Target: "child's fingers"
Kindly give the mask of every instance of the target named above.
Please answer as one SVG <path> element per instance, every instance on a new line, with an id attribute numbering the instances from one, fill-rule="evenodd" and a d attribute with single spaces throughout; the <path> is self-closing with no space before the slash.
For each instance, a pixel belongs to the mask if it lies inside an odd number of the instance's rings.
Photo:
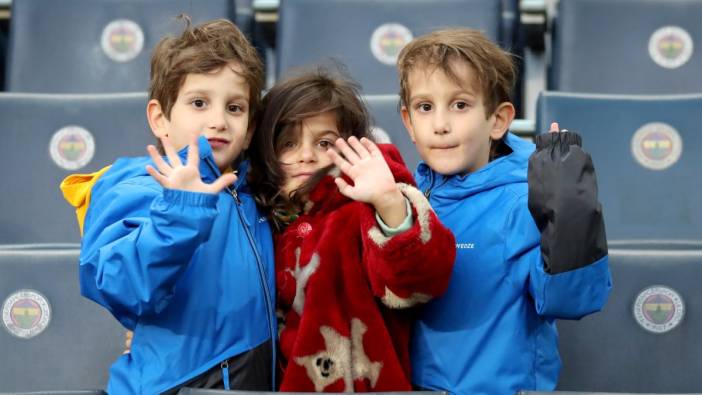
<path id="1" fill-rule="evenodd" d="M 549 131 L 550 133 L 559 132 L 560 128 L 559 129 L 559 124 L 556 122 L 552 122 L 550 126 L 550 130 Z"/>
<path id="2" fill-rule="evenodd" d="M 159 172 L 167 176 L 170 175 L 172 169 L 163 159 L 160 155 L 157 150 L 153 145 L 147 146 L 147 150 L 151 158 Z"/>
<path id="3" fill-rule="evenodd" d="M 187 156 L 187 165 L 191 165 L 197 167 L 199 163 L 199 154 L 198 137 L 197 135 L 193 135 L 189 144 Z"/>
<path id="4" fill-rule="evenodd" d="M 362 159 L 366 158 L 370 156 L 370 154 L 367 148 L 363 145 L 360 142 L 355 136 L 351 136 L 348 140 L 348 144 L 352 147 L 356 154 Z"/>
<path id="5" fill-rule="evenodd" d="M 348 174 L 352 166 L 347 160 L 342 157 L 339 153 L 332 149 L 327 150 L 327 155 L 331 158 L 333 162 L 343 173 Z"/>
<path id="6" fill-rule="evenodd" d="M 382 154 L 380 150 L 374 142 L 369 139 L 364 137 L 360 141 L 372 156 L 381 155 L 382 157 Z"/>
<path id="7" fill-rule="evenodd" d="M 339 177 L 338 177 L 334 180 L 340 192 L 341 193 L 345 196 L 352 198 L 351 194 L 353 189 L 343 178 Z"/>
<path id="8" fill-rule="evenodd" d="M 226 173 L 218 178 L 217 180 L 210 185 L 210 192 L 217 193 L 221 191 L 230 185 L 237 181 L 237 176 L 232 173 Z"/>
<path id="9" fill-rule="evenodd" d="M 147 173 L 149 173 L 158 183 L 164 187 L 168 188 L 168 179 L 160 173 L 154 169 L 151 165 L 147 165 L 146 168 Z"/>
<path id="10" fill-rule="evenodd" d="M 180 159 L 177 154 L 168 137 L 164 135 L 161 140 L 163 144 L 164 150 L 172 167 L 182 166 Z"/>
<path id="11" fill-rule="evenodd" d="M 346 159 L 351 163 L 356 163 L 361 160 L 358 155 L 349 145 L 346 141 L 340 138 L 341 139 L 337 139 L 335 143 L 337 147 L 342 153 Z"/>

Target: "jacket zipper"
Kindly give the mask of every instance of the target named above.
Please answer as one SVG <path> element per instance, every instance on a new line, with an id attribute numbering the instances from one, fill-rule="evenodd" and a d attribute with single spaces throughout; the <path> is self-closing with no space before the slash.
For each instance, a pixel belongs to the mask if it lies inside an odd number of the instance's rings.
<path id="1" fill-rule="evenodd" d="M 267 318 L 269 329 L 270 339 L 272 346 L 272 360 L 271 367 L 272 381 L 271 385 L 272 391 L 275 391 L 276 375 L 276 362 L 277 354 L 275 340 L 275 329 L 271 318 L 274 313 L 272 306 L 272 297 L 266 280 L 265 271 L 259 252 L 254 241 L 253 237 L 249 228 L 249 224 L 242 212 L 241 201 L 236 190 L 227 186 L 227 190 L 234 200 L 236 204 L 237 212 L 242 223 L 246 235 L 255 257 L 257 265 L 260 280 L 263 288 L 267 311 Z M 217 174 L 216 168 L 209 158 L 205 158 L 205 161 L 213 172 Z M 228 363 L 226 365 L 228 373 Z M 224 365 L 222 368 L 224 374 Z M 228 374 L 226 379 L 228 383 Z M 223 364 L 228 361 L 224 361 Z"/>

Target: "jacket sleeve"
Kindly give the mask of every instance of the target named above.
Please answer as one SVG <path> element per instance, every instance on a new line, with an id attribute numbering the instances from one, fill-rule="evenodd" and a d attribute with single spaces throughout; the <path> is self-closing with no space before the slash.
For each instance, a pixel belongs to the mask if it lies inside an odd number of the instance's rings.
<path id="1" fill-rule="evenodd" d="M 601 205 L 597 197 L 597 184 L 595 171 L 590 155 L 581 149 L 581 139 L 578 134 L 570 132 L 540 134 L 536 138 L 537 149 L 529 159 L 528 175 L 529 195 L 528 199 L 529 209 L 541 234 L 541 250 L 544 263 L 544 271 L 551 274 L 563 273 L 583 267 L 599 260 L 607 255 L 607 245 L 604 222 Z"/>
<path id="2" fill-rule="evenodd" d="M 173 294 L 176 283 L 186 269 L 196 249 L 209 238 L 216 211 L 217 195 L 165 189 L 164 191 L 126 182 L 115 186 L 91 206 L 91 217 L 87 223 L 81 249 L 79 274 L 82 294 L 107 308 L 126 328 L 133 329 L 139 316 L 157 313 L 164 309 Z"/>
<path id="3" fill-rule="evenodd" d="M 578 319 L 588 314 L 601 310 L 607 300 L 611 287 L 611 278 L 608 265 L 608 257 L 605 256 L 580 268 L 556 274 L 545 272 L 540 245 L 541 236 L 527 207 L 526 195 L 518 199 L 511 210 L 505 225 L 505 263 L 512 273 L 520 273 L 516 278 L 527 278 L 527 290 L 534 302 L 536 311 L 539 315 L 550 318 L 571 319 Z"/>
<path id="4" fill-rule="evenodd" d="M 420 303 L 425 303 L 433 297 L 438 296 L 446 290 L 455 259 L 455 242 L 453 234 L 442 225 L 431 208 L 427 200 L 419 190 L 407 184 L 399 184 L 402 192 L 411 204 L 413 223 L 410 229 L 394 236 L 386 236 L 376 222 L 374 211 L 370 208 L 362 212 L 361 222 L 363 246 L 363 259 L 374 294 L 389 308 L 408 308 Z"/>

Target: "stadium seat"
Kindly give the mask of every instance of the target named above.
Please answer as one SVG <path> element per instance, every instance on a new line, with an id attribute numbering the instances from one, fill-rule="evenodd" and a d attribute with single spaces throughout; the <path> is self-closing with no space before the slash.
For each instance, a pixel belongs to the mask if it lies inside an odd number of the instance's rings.
<path id="1" fill-rule="evenodd" d="M 563 365 L 558 386 L 559 390 L 647 393 L 702 393 L 700 374 L 702 370 L 702 342 L 698 341 L 702 326 L 702 288 L 698 285 L 702 274 L 702 243 L 652 243 L 642 242 L 635 244 L 612 244 L 609 250 L 610 268 L 613 278 L 613 288 L 607 304 L 601 312 L 586 317 L 579 321 L 558 321 L 559 343 Z"/>
<path id="2" fill-rule="evenodd" d="M 603 205 L 608 240 L 642 239 L 686 240 L 702 240 L 702 189 L 696 181 L 702 173 L 702 162 L 699 155 L 702 151 L 702 136 L 699 132 L 699 115 L 702 111 L 702 95 L 640 96 L 577 94 L 554 92 L 543 92 L 538 100 L 536 130 L 542 133 L 548 130 L 550 122 L 558 121 L 561 127 L 580 132 L 585 150 L 591 154 L 597 171 L 600 201 Z"/>
<path id="3" fill-rule="evenodd" d="M 104 388 L 107 382 L 109 366 L 122 354 L 125 331 L 107 311 L 80 295 L 78 280 L 78 249 L 40 246 L 20 246 L 16 248 L 5 245 L 0 248 L 0 300 L 2 311 L 2 328 L 0 332 L 0 349 L 2 353 L 0 360 L 0 392 L 27 391 L 62 391 Z M 79 395 L 100 394 L 101 390 L 75 392 L 46 392 L 41 394 Z"/>
<path id="4" fill-rule="evenodd" d="M 235 19 L 234 0 L 134 0 L 64 0 L 60 1 L 22 0 L 13 3 L 9 42 L 6 86 L 8 91 L 22 92 L 72 93 L 130 92 L 148 90 L 149 62 L 152 48 L 165 34 L 179 34 L 185 25 L 174 18 L 184 12 L 196 23 L 216 18 Z"/>
<path id="5" fill-rule="evenodd" d="M 63 198 L 58 186 L 63 178 L 72 173 L 90 173 L 110 164 L 119 156 L 146 155 L 146 145 L 154 142 L 145 115 L 147 97 L 146 93 L 124 93 L 97 95 L 75 95 L 0 93 L 0 137 L 3 142 L 0 146 L 0 166 L 3 170 L 4 187 L 0 197 L 0 244 L 11 243 L 79 243 L 79 232 L 73 208 Z"/>
<path id="6" fill-rule="evenodd" d="M 389 142 L 395 145 L 400 151 L 407 167 L 413 173 L 421 160 L 402 122 L 398 107 L 399 100 L 399 96 L 395 95 L 365 95 L 364 100 L 372 117 L 373 135 L 378 143 L 385 143 Z"/>
<path id="7" fill-rule="evenodd" d="M 702 44 L 702 26 L 699 22 L 702 14 L 702 2 L 694 0 L 570 0 L 559 2 L 555 25 L 550 90 L 581 92 L 633 94 L 693 93 L 702 92 L 702 53 L 699 49 Z"/>
<path id="8" fill-rule="evenodd" d="M 412 38 L 442 27 L 455 26 L 465 26 L 480 29 L 491 39 L 499 41 L 501 28 L 501 0 L 443 0 L 439 2 L 430 0 L 281 0 L 279 8 L 279 20 L 277 34 L 277 75 L 281 76 L 293 68 L 329 62 L 331 58 L 347 66 L 349 74 L 363 85 L 363 94 L 395 94 L 399 91 L 395 66 L 398 51 Z"/>

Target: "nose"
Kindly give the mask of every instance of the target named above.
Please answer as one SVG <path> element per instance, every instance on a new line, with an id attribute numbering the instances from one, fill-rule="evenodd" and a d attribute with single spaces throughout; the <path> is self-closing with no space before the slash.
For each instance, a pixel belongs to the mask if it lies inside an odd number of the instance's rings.
<path id="1" fill-rule="evenodd" d="M 298 156 L 298 161 L 301 163 L 309 163 L 317 161 L 317 153 L 314 148 L 311 144 L 305 142 L 301 144 L 299 149 Z"/>
<path id="2" fill-rule="evenodd" d="M 223 131 L 227 129 L 227 125 L 224 111 L 218 111 L 214 110 L 216 111 L 212 111 L 208 127 L 210 129 L 218 131 Z"/>
<path id="3" fill-rule="evenodd" d="M 442 109 L 437 109 L 434 113 L 433 122 L 434 134 L 441 135 L 450 133 L 450 124 L 446 112 Z"/>

